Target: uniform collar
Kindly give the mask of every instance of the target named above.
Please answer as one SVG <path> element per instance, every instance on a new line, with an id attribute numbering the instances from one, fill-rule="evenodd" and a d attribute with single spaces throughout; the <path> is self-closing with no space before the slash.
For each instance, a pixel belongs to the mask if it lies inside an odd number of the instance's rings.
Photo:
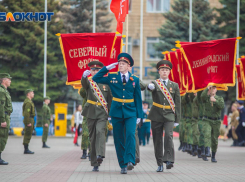
<path id="1" fill-rule="evenodd" d="M 161 78 L 159 79 L 163 82 L 164 80 L 166 83 L 166 85 L 168 85 L 169 79 L 162 80 L 164 79 Z"/>

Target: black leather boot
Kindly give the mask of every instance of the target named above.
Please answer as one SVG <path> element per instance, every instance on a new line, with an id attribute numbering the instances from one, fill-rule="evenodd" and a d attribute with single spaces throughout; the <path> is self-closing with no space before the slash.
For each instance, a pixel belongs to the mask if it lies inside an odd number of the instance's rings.
<path id="1" fill-rule="evenodd" d="M 212 152 L 211 162 L 216 163 L 217 163 L 217 159 L 216 161 L 215 156 L 216 152 Z"/>
<path id="2" fill-rule="evenodd" d="M 1 155 L 1 151 L 0 154 L 0 165 L 8 165 L 8 162 L 5 162 L 3 159 L 2 161 Z"/>
<path id="3" fill-rule="evenodd" d="M 186 149 L 187 143 L 183 143 L 183 145 L 182 152 L 186 152 Z"/>
<path id="4" fill-rule="evenodd" d="M 180 147 L 179 145 L 178 151 L 182 150 L 183 146 L 183 142 L 180 142 Z"/>
<path id="5" fill-rule="evenodd" d="M 192 148 L 193 150 L 192 144 L 189 144 L 189 153 L 192 154 Z"/>
<path id="6" fill-rule="evenodd" d="M 198 147 L 199 146 L 195 145 L 193 147 L 193 156 L 197 156 L 198 154 Z"/>
<path id="7" fill-rule="evenodd" d="M 43 147 L 41 148 L 49 148 L 51 147 L 47 146 L 45 142 L 43 142 Z"/>
<path id="8" fill-rule="evenodd" d="M 233 147 L 234 146 L 238 146 L 238 141 L 236 140 L 234 140 L 232 145 L 230 146 Z"/>
<path id="9" fill-rule="evenodd" d="M 186 151 L 188 154 L 189 150 L 189 144 L 186 144 L 185 152 Z"/>
<path id="10" fill-rule="evenodd" d="M 206 147 L 205 150 L 206 157 L 211 157 L 210 148 L 211 147 Z"/>
<path id="11" fill-rule="evenodd" d="M 201 146 L 201 155 L 202 157 L 206 156 L 205 153 L 205 147 L 203 146 Z"/>
<path id="12" fill-rule="evenodd" d="M 199 146 L 197 152 L 198 150 L 198 158 L 202 158 L 201 153 L 201 148 Z"/>
<path id="13" fill-rule="evenodd" d="M 87 150 L 85 149 L 83 149 L 83 154 L 81 158 L 82 159 L 86 159 L 87 157 Z"/>
<path id="14" fill-rule="evenodd" d="M 28 147 L 28 144 L 25 144 L 24 147 L 24 154 L 34 154 L 34 152 L 30 151 Z"/>

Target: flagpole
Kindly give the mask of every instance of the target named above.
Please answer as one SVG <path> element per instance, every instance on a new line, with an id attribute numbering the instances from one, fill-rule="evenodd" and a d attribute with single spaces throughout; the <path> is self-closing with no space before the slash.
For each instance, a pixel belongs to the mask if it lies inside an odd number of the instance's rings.
<path id="1" fill-rule="evenodd" d="M 239 28 L 240 24 L 240 0 L 237 0 L 237 37 L 241 36 L 239 35 L 239 31 L 240 27 Z M 237 40 L 237 54 L 236 52 L 237 56 L 236 63 L 238 66 L 239 51 L 239 40 Z M 238 99 L 238 81 L 237 79 L 236 88 L 236 99 Z"/>
<path id="2" fill-rule="evenodd" d="M 128 15 L 127 13 L 126 20 L 126 53 L 128 53 Z"/>
<path id="3" fill-rule="evenodd" d="M 47 67 L 47 18 L 44 23 L 44 82 L 43 93 L 43 97 L 46 97 L 46 85 L 47 75 L 46 71 Z M 47 0 L 45 0 L 45 13 L 47 13 Z"/>
<path id="4" fill-rule="evenodd" d="M 97 32 L 96 31 L 96 0 L 93 0 L 93 33 Z"/>
<path id="5" fill-rule="evenodd" d="M 141 1 L 141 9 L 140 24 L 140 80 L 143 80 L 143 5 L 144 1 L 142 0 Z M 141 92 L 142 98 L 143 101 L 145 98 L 144 92 Z"/>
<path id="6" fill-rule="evenodd" d="M 189 42 L 192 42 L 192 0 L 190 0 L 189 3 Z"/>

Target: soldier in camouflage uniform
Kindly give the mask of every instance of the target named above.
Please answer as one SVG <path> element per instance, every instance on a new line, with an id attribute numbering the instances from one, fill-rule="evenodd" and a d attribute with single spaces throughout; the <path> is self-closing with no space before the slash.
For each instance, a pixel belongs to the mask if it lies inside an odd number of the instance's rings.
<path id="1" fill-rule="evenodd" d="M 81 149 L 83 150 L 83 154 L 81 158 L 82 159 L 86 159 L 87 157 L 87 149 L 89 149 L 89 155 L 88 153 L 89 159 L 90 162 L 90 146 L 89 133 L 88 128 L 87 119 L 84 115 L 83 117 L 82 128 L 82 132 Z M 82 108 L 84 108 L 84 106 L 87 101 L 87 97 L 86 90 L 83 88 L 81 88 L 80 91 L 80 95 L 81 95 L 83 99 Z"/>
<path id="2" fill-rule="evenodd" d="M 8 133 L 10 125 L 10 115 L 13 111 L 12 108 L 12 104 L 11 97 L 7 89 L 7 87 L 9 87 L 11 83 L 11 79 L 12 79 L 9 74 L 5 73 L 0 73 L 0 124 L 1 122 L 0 131 L 0 165 L 8 165 L 8 162 L 6 162 L 1 158 L 1 154 L 3 151 L 6 145 L 8 137 Z"/>
<path id="3" fill-rule="evenodd" d="M 185 144 L 184 143 L 184 139 L 185 123 L 185 116 L 184 118 L 185 111 L 185 107 L 183 103 L 183 101 L 181 103 L 181 117 L 179 125 L 179 137 L 180 145 L 178 149 L 179 151 L 182 150 Z M 183 97 L 182 95 L 181 100 L 183 100 Z"/>
<path id="4" fill-rule="evenodd" d="M 220 118 L 221 116 L 221 112 L 224 107 L 224 101 L 223 97 L 219 96 L 216 95 L 217 89 L 215 86 L 210 86 L 206 89 L 205 89 L 201 95 L 201 98 L 205 108 L 204 112 L 203 123 L 203 128 L 205 128 L 204 132 L 204 136 L 205 150 L 203 146 L 202 148 L 201 155 L 204 156 L 209 157 L 210 155 L 210 145 L 212 150 L 211 162 L 215 162 L 216 164 L 217 160 L 215 158 L 216 153 L 218 144 L 218 139 L 220 132 L 220 128 L 221 122 Z"/>
<path id="5" fill-rule="evenodd" d="M 190 93 L 186 93 L 182 101 L 185 106 L 185 132 L 184 137 L 185 147 L 183 149 L 185 153 L 185 151 L 188 152 L 190 155 L 192 152 L 193 136 L 192 129 L 192 108 L 191 95 Z"/>
<path id="6" fill-rule="evenodd" d="M 198 123 L 199 113 L 198 108 L 197 93 L 191 94 L 192 108 L 192 130 L 193 140 L 193 144 L 192 149 L 193 147 L 192 155 L 195 156 L 198 154 L 198 150 L 199 136 L 200 134 L 198 128 Z"/>
<path id="7" fill-rule="evenodd" d="M 34 123 L 35 109 L 34 104 L 32 101 L 32 100 L 34 97 L 34 91 L 31 89 L 27 89 L 25 93 L 26 95 L 26 99 L 24 100 L 23 107 L 22 106 L 23 112 L 24 120 L 23 120 L 25 128 L 24 129 L 24 137 L 23 141 L 24 149 L 24 154 L 34 154 L 34 152 L 30 151 L 28 146 L 30 142 L 32 135 L 32 134 L 34 127 Z"/>
<path id="8" fill-rule="evenodd" d="M 50 148 L 50 147 L 46 145 L 48 134 L 49 128 L 51 117 L 51 111 L 48 105 L 49 105 L 50 101 L 50 97 L 45 97 L 44 99 L 44 103 L 42 109 L 43 116 L 42 114 L 43 131 L 42 140 L 43 144 L 43 148 Z"/>
<path id="9" fill-rule="evenodd" d="M 202 118 L 203 120 L 203 114 L 204 106 L 202 102 L 201 97 L 202 91 L 201 91 L 197 93 L 197 101 L 199 116 L 198 123 L 198 127 L 200 135 L 199 136 L 198 151 L 198 158 L 202 158 L 201 153 L 201 148 L 204 147 L 204 138 L 203 127 L 203 123 Z M 207 157 L 204 157 L 204 160 L 206 160 L 205 158 Z"/>

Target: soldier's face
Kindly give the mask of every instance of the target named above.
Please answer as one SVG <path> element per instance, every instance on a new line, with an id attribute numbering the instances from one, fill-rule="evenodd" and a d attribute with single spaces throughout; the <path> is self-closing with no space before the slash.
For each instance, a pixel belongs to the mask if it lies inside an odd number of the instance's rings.
<path id="1" fill-rule="evenodd" d="M 34 92 L 32 91 L 33 92 L 29 92 L 28 94 L 30 98 L 34 98 Z"/>
<path id="2" fill-rule="evenodd" d="M 119 64 L 119 71 L 123 73 L 127 72 L 130 68 L 130 65 L 127 63 L 123 61 L 120 61 Z"/>
<path id="3" fill-rule="evenodd" d="M 170 69 L 166 68 L 160 68 L 158 72 L 159 72 L 160 76 L 160 78 L 165 79 L 167 79 L 168 78 L 170 73 Z"/>
<path id="4" fill-rule="evenodd" d="M 3 80 L 3 84 L 7 86 L 8 88 L 11 84 L 11 79 L 7 78 L 4 78 Z"/>
<path id="5" fill-rule="evenodd" d="M 46 104 L 50 104 L 50 100 L 48 99 L 45 100 Z"/>
<path id="6" fill-rule="evenodd" d="M 217 89 L 216 87 L 211 87 L 210 90 L 211 95 L 216 95 Z"/>
<path id="7" fill-rule="evenodd" d="M 148 109 L 148 104 L 143 104 L 143 109 Z"/>
<path id="8" fill-rule="evenodd" d="M 98 73 L 100 69 L 93 69 L 89 70 L 91 71 L 92 78 L 96 73 Z"/>

